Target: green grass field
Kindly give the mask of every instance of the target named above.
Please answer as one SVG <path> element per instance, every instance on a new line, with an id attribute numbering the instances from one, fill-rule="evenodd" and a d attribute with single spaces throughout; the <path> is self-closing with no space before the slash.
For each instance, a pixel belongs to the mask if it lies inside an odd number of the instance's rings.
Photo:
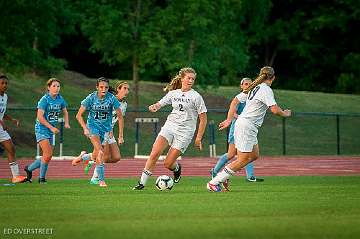
<path id="1" fill-rule="evenodd" d="M 132 191 L 131 186 L 135 185 L 137 179 L 108 179 L 108 188 L 87 185 L 87 180 L 50 180 L 47 185 L 31 184 L 22 184 L 14 186 L 0 186 L 0 199 L 2 203 L 0 210 L 1 219 L 0 226 L 3 238 L 131 238 L 201 238 L 205 239 L 217 238 L 342 238 L 360 238 L 360 177 L 304 176 L 300 177 L 267 177 L 264 183 L 246 183 L 243 177 L 232 178 L 232 191 L 227 193 L 211 193 L 206 191 L 205 186 L 208 179 L 203 177 L 186 177 L 169 192 L 160 192 L 153 186 L 154 178 L 144 191 Z M 9 228 L 53 228 L 53 235 L 21 235 L 4 235 L 3 231 Z M 0 180 L 1 185 L 6 181 Z"/>

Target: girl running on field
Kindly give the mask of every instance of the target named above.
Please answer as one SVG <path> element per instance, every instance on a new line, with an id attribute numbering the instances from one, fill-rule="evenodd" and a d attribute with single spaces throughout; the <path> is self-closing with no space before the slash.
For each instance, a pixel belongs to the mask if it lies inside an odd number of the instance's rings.
<path id="1" fill-rule="evenodd" d="M 61 112 L 63 113 L 64 121 L 64 128 L 70 128 L 69 121 L 68 112 L 66 108 L 66 103 L 62 96 L 59 94 L 60 90 L 60 81 L 56 78 L 51 78 L 46 82 L 47 92 L 39 101 L 37 107 L 37 116 L 35 126 L 35 132 L 36 140 L 39 145 L 42 152 L 42 157 L 37 159 L 31 164 L 25 167 L 24 171 L 25 170 L 27 174 L 27 179 L 30 183 L 32 179 L 32 173 L 35 169 L 40 168 L 39 183 L 46 183 L 46 174 L 48 166 L 53 154 L 54 140 L 55 134 L 59 133 L 59 129 L 56 126 Z"/>
<path id="2" fill-rule="evenodd" d="M 124 142 L 123 137 L 123 125 L 124 127 L 123 119 L 120 119 L 119 129 L 118 136 L 118 141 L 115 139 L 113 130 L 118 119 L 116 111 L 112 111 L 112 123 L 111 125 L 112 129 L 112 133 L 108 135 L 111 136 L 106 138 L 103 143 L 104 152 L 103 159 L 105 163 L 115 163 L 120 160 L 121 156 L 119 148 L 117 144 L 121 144 Z M 120 103 L 120 108 L 123 116 L 124 116 L 127 108 L 127 103 L 125 99 L 129 92 L 129 84 L 125 81 L 121 81 L 116 84 L 115 90 L 111 87 L 109 88 L 109 92 L 116 96 Z M 72 161 L 72 163 L 75 167 L 78 163 L 82 161 L 86 162 L 85 173 L 87 174 L 91 167 L 95 162 L 92 156 L 92 153 L 86 153 L 86 151 L 82 151 L 79 156 Z M 98 175 L 97 170 L 94 170 L 93 175 L 90 181 L 90 184 L 99 184 L 99 179 Z"/>
<path id="3" fill-rule="evenodd" d="M 222 183 L 226 190 L 228 190 L 226 183 L 230 176 L 235 174 L 239 170 L 244 167 L 249 163 L 255 160 L 259 157 L 259 149 L 257 137 L 258 131 L 262 124 L 267 110 L 269 107 L 273 114 L 288 118 L 291 114 L 291 110 L 282 110 L 276 103 L 272 89 L 270 87 L 275 79 L 275 73 L 273 67 L 266 66 L 261 69 L 259 75 L 249 87 L 243 92 L 248 94 L 245 107 L 243 111 L 236 121 L 235 126 L 235 147 L 237 150 L 237 159 L 230 163 L 207 184 L 208 190 L 218 192 L 222 190 L 220 183 Z M 235 104 L 231 104 L 227 117 L 227 119 L 219 124 L 219 129 L 222 130 L 230 125 L 236 110 Z"/>
<path id="4" fill-rule="evenodd" d="M 19 120 L 13 118 L 5 112 L 6 112 L 8 96 L 5 92 L 6 92 L 8 85 L 8 79 L 6 75 L 0 74 L 0 143 L 3 148 L 7 154 L 9 166 L 12 174 L 12 183 L 20 183 L 26 181 L 26 177 L 19 174 L 19 167 L 16 161 L 15 156 L 15 147 L 10 136 L 7 132 L 5 124 L 3 120 L 7 120 L 11 122 L 18 127 L 19 125 Z"/>
<path id="5" fill-rule="evenodd" d="M 97 171 L 100 187 L 107 187 L 104 178 L 104 147 L 103 143 L 109 138 L 113 138 L 112 125 L 113 111 L 115 111 L 118 118 L 119 128 L 119 143 L 123 143 L 123 119 L 120 107 L 120 103 L 116 97 L 108 91 L 109 89 L 109 80 L 103 77 L 102 77 L 97 80 L 96 87 L 97 90 L 90 94 L 83 100 L 76 116 L 76 118 L 83 129 L 84 135 L 89 138 L 94 148 L 91 156 L 96 160 L 96 166 L 95 170 Z M 89 112 L 86 124 L 82 116 L 86 111 Z"/>
<path id="6" fill-rule="evenodd" d="M 181 166 L 177 161 L 178 157 L 185 152 L 192 139 L 196 129 L 197 120 L 199 116 L 199 126 L 196 138 L 195 139 L 195 147 L 202 151 L 202 145 L 201 141 L 206 127 L 207 119 L 206 111 L 207 112 L 205 104 L 201 95 L 192 88 L 196 77 L 196 73 L 194 69 L 190 68 L 182 68 L 178 73 L 165 88 L 164 90 L 168 92 L 161 100 L 154 104 L 149 106 L 149 112 L 156 112 L 166 105 L 172 105 L 173 109 L 167 118 L 167 120 L 158 135 L 153 145 L 149 158 L 146 163 L 139 182 L 132 190 L 143 190 L 154 168 L 159 157 L 166 148 L 170 146 L 163 165 L 174 173 L 174 182 L 179 183 L 181 176 Z"/>

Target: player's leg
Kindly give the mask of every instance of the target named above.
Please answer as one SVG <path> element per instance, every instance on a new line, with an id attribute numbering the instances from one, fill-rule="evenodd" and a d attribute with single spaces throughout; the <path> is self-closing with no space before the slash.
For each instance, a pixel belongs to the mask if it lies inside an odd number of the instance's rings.
<path id="1" fill-rule="evenodd" d="M 234 143 L 230 143 L 228 148 L 228 152 L 222 155 L 219 159 L 215 166 L 211 172 L 212 176 L 212 178 L 216 176 L 219 171 L 224 167 L 227 162 L 234 158 L 236 154 L 236 150 L 235 145 Z"/>
<path id="2" fill-rule="evenodd" d="M 83 158 L 85 154 L 86 156 L 86 153 L 88 157 L 87 160 L 91 159 L 90 158 L 89 156 L 91 155 L 89 154 L 87 154 L 86 151 L 81 151 L 79 155 L 77 157 L 72 160 L 72 165 L 75 166 L 81 162 L 86 160 L 87 159 Z"/>
<path id="3" fill-rule="evenodd" d="M 114 142 L 109 142 L 109 144 L 107 144 L 107 146 L 104 151 L 104 159 L 105 163 L 117 163 L 121 158 L 121 154 L 118 146 L 116 141 Z"/>
<path id="4" fill-rule="evenodd" d="M 48 169 L 48 165 L 52 157 L 53 153 L 53 146 L 50 141 L 49 139 L 44 139 L 39 142 L 39 145 L 42 151 L 42 154 L 40 166 L 39 183 L 46 183 L 46 174 Z"/>
<path id="5" fill-rule="evenodd" d="M 249 164 L 245 166 L 246 176 L 246 180 L 249 182 L 263 182 L 264 180 L 263 178 L 259 178 L 254 175 L 254 165 L 252 161 L 250 164 L 249 162 Z"/>
<path id="6" fill-rule="evenodd" d="M 104 165 L 103 156 L 104 152 L 103 151 L 103 147 L 101 143 L 101 139 L 99 135 L 92 135 L 90 138 L 90 140 L 94 148 L 92 154 L 95 158 L 96 166 L 95 170 L 96 170 L 98 175 L 99 181 L 99 186 L 101 187 L 105 187 L 107 186 L 105 182 L 104 171 Z"/>
<path id="7" fill-rule="evenodd" d="M 154 143 L 149 157 L 147 161 L 146 162 L 145 167 L 142 172 L 140 180 L 137 185 L 132 189 L 134 190 L 140 190 L 144 188 L 149 178 L 152 174 L 152 171 L 154 168 L 158 159 L 163 152 L 169 145 L 168 140 L 164 137 L 159 134 L 156 139 Z"/>
<path id="8" fill-rule="evenodd" d="M 26 181 L 26 177 L 19 174 L 19 168 L 18 164 L 15 159 L 15 147 L 9 135 L 9 138 L 5 140 L 0 142 L 3 148 L 7 153 L 8 161 L 9 165 L 12 175 L 12 182 L 15 183 L 20 183 Z"/>
<path id="9" fill-rule="evenodd" d="M 177 158 L 181 155 L 181 151 L 178 149 L 171 147 L 168 152 L 166 157 L 164 161 L 164 166 L 168 169 L 174 172 L 174 182 L 177 183 L 180 181 L 181 177 L 181 164 L 177 162 Z"/>
<path id="10" fill-rule="evenodd" d="M 232 162 L 226 166 L 225 167 L 220 173 L 208 183 L 208 189 L 212 191 L 219 191 L 217 190 L 213 190 L 212 187 L 214 186 L 218 186 L 219 184 L 224 182 L 229 179 L 231 175 L 233 175 L 242 168 L 246 166 L 249 163 L 255 160 L 259 157 L 259 149 L 257 144 L 253 146 L 253 150 L 250 152 L 242 152 L 238 150 L 237 153 L 237 159 Z"/>

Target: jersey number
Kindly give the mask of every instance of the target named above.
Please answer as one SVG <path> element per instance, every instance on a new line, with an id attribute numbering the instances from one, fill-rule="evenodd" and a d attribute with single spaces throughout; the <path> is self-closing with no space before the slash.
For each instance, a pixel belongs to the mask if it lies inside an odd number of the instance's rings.
<path id="1" fill-rule="evenodd" d="M 103 120 L 107 118 L 108 112 L 95 112 L 95 117 L 93 118 L 98 119 L 102 119 Z"/>
<path id="2" fill-rule="evenodd" d="M 52 111 L 53 112 L 49 112 L 48 115 L 48 120 L 51 121 L 57 121 L 59 117 L 60 112 L 56 112 Z"/>
<path id="3" fill-rule="evenodd" d="M 261 86 L 257 86 L 252 90 L 250 92 L 248 98 L 250 100 L 252 100 L 258 91 L 260 87 Z"/>
<path id="4" fill-rule="evenodd" d="M 181 104 L 179 104 L 179 111 L 184 111 L 184 106 Z"/>

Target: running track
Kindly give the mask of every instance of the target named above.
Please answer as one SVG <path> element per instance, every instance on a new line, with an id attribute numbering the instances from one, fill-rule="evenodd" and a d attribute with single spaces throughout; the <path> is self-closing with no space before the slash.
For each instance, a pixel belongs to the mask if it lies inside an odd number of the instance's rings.
<path id="1" fill-rule="evenodd" d="M 355 175 L 360 176 L 360 156 L 345 157 L 337 156 L 327 156 L 313 157 L 309 156 L 303 157 L 290 157 L 262 157 L 254 162 L 256 175 L 259 176 L 291 176 L 314 175 L 335 175 L 342 176 Z M 145 164 L 145 160 L 126 158 L 115 164 L 106 164 L 105 169 L 106 177 L 138 177 L 140 174 Z M 213 158 L 199 158 L 185 157 L 180 161 L 183 167 L 183 176 L 209 176 L 209 170 L 216 163 L 217 159 Z M 70 160 L 53 160 L 50 164 L 48 171 L 47 177 L 52 178 L 84 178 L 83 169 L 82 165 L 73 167 Z M 0 159 L 0 178 L 10 178 L 10 170 L 6 159 Z M 159 161 L 153 175 L 156 176 L 163 174 L 169 174 L 169 171 L 164 168 L 161 161 Z M 21 172 L 24 176 L 23 167 L 33 161 L 26 159 L 18 159 Z M 38 169 L 34 174 L 35 178 L 38 174 Z M 243 169 L 238 175 L 244 175 Z"/>

